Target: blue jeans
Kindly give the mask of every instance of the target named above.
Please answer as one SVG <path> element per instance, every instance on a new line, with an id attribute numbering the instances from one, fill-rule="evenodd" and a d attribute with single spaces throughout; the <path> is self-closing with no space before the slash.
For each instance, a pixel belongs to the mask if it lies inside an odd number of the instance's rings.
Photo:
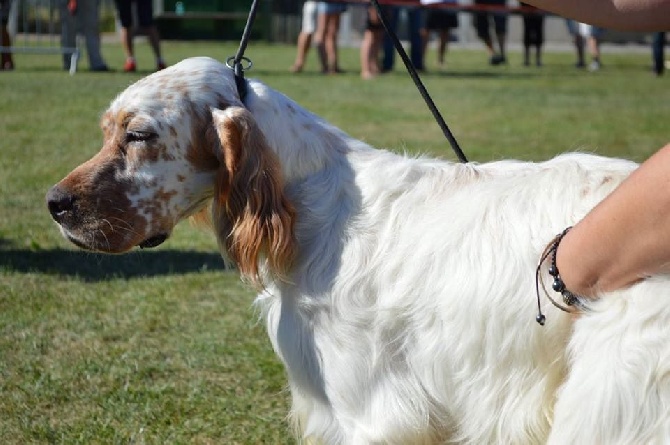
<path id="1" fill-rule="evenodd" d="M 666 36 L 666 32 L 659 32 L 654 34 L 652 45 L 652 53 L 654 65 L 654 70 L 657 75 L 662 75 L 664 71 L 665 66 L 664 65 L 665 62 L 664 57 L 664 49 Z"/>
<path id="2" fill-rule="evenodd" d="M 388 28 L 396 32 L 401 9 L 406 9 L 408 17 L 408 29 L 410 44 L 410 59 L 416 70 L 424 70 L 422 42 L 420 31 L 424 24 L 424 11 L 422 8 L 410 7 L 401 7 L 395 6 L 390 8 L 388 20 Z M 383 48 L 384 54 L 382 64 L 382 71 L 388 71 L 393 70 L 395 53 L 395 48 L 391 39 L 387 36 L 384 37 Z"/>

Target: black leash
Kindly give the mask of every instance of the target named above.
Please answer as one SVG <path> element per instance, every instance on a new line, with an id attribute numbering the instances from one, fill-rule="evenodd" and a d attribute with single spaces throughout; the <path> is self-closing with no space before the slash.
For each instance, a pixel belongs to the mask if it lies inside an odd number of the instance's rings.
<path id="1" fill-rule="evenodd" d="M 244 103 L 247 93 L 247 83 L 244 77 L 244 71 L 249 70 L 253 65 L 250 59 L 244 56 L 245 51 L 249 40 L 252 26 L 255 19 L 258 7 L 258 0 L 253 0 L 250 11 L 243 33 L 238 50 L 235 56 L 229 57 L 226 61 L 226 65 L 233 70 L 238 91 L 241 101 Z M 242 61 L 243 61 L 248 65 L 243 66 Z"/>
<path id="2" fill-rule="evenodd" d="M 378 0 L 371 0 L 377 11 L 380 20 L 387 34 L 391 39 L 397 52 L 400 56 L 415 84 L 423 98 L 458 158 L 463 163 L 469 162 L 427 91 L 396 34 L 388 25 Z M 236 55 L 229 57 L 226 61 L 226 65 L 233 70 L 238 91 L 241 101 L 244 102 L 247 94 L 247 83 L 244 77 L 244 71 L 249 70 L 253 65 L 250 59 L 243 55 L 248 43 L 252 26 L 255 19 L 258 7 L 258 0 L 253 0 L 250 11 Z M 246 67 L 242 66 L 242 61 L 246 62 Z"/>
<path id="3" fill-rule="evenodd" d="M 444 134 L 458 158 L 462 163 L 467 163 L 468 161 L 465 155 L 459 146 L 455 138 L 431 98 L 420 79 L 418 74 L 397 36 L 393 30 L 387 24 L 385 17 L 378 0 L 370 0 L 376 9 L 380 20 L 387 34 L 391 39 L 396 49 L 407 69 L 411 77 Z"/>

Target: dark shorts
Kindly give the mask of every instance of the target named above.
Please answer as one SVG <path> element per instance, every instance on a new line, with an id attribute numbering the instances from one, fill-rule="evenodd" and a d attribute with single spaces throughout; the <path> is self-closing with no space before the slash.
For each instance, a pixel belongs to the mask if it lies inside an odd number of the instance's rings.
<path id="1" fill-rule="evenodd" d="M 143 28 L 153 25 L 153 9 L 152 0 L 115 0 L 115 2 L 121 25 L 126 28 L 132 27 L 133 23 L 132 8 L 132 4 L 136 3 L 137 12 L 138 26 Z"/>
<path id="2" fill-rule="evenodd" d="M 384 30 L 384 27 L 376 13 L 376 11 L 374 15 L 374 20 L 371 19 L 370 9 L 368 8 L 366 16 L 366 25 L 365 29 L 372 31 L 380 31 Z M 381 6 L 381 11 L 388 24 L 389 19 L 390 7 L 388 6 Z"/>
<path id="3" fill-rule="evenodd" d="M 459 24 L 457 13 L 454 11 L 434 9 L 429 9 L 427 15 L 426 24 L 426 28 L 432 31 L 436 31 L 453 28 L 457 28 Z"/>
<path id="4" fill-rule="evenodd" d="M 496 34 L 505 34 L 507 31 L 507 26 L 508 14 L 504 12 L 476 12 L 474 15 L 474 22 L 478 37 L 484 40 L 490 40 L 490 23 L 492 20 Z M 507 2 L 504 0 L 475 0 L 475 5 L 491 5 L 504 6 Z"/>

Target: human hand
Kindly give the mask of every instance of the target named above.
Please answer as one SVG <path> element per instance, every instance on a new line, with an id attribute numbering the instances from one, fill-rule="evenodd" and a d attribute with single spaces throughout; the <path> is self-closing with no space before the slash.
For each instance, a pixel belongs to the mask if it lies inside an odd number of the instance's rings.
<path id="1" fill-rule="evenodd" d="M 69 0 L 67 6 L 67 8 L 71 15 L 75 15 L 77 11 L 77 0 Z"/>

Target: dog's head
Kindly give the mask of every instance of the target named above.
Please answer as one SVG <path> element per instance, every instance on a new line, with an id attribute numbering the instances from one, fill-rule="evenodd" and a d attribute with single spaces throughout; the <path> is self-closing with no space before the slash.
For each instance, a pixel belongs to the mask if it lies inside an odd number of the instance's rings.
<path id="1" fill-rule="evenodd" d="M 294 212 L 283 193 L 284 186 L 279 163 L 251 114 L 240 102 L 231 71 L 211 58 L 190 59 L 142 79 L 121 93 L 102 116 L 103 146 L 94 157 L 77 167 L 47 193 L 47 207 L 66 238 L 82 248 L 109 253 L 122 253 L 136 246 L 153 247 L 162 243 L 178 222 L 201 211 L 211 199 L 213 222 L 221 245 L 243 274 L 257 282 L 259 259 L 266 258 L 271 269 L 280 274 L 286 272 L 294 253 Z"/>

